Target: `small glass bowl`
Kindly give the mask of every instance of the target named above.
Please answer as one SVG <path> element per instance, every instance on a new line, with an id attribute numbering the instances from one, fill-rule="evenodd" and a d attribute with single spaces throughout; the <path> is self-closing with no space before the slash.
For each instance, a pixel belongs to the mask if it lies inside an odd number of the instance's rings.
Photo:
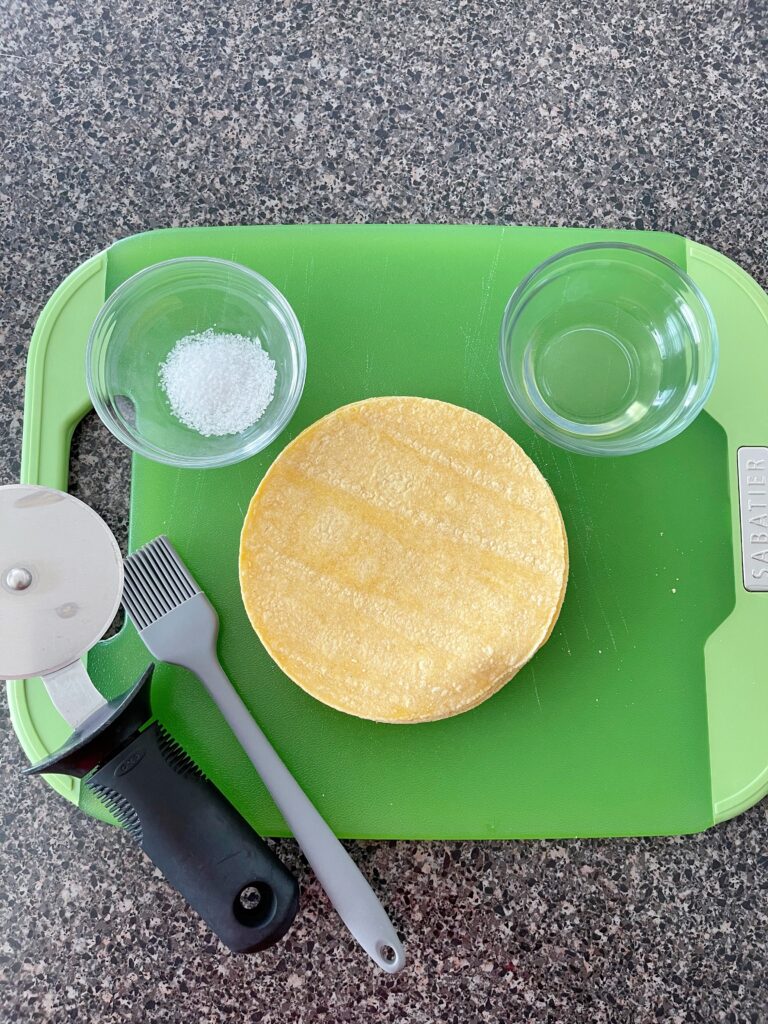
<path id="1" fill-rule="evenodd" d="M 673 262 L 649 250 L 624 243 L 591 243 L 562 251 L 535 268 L 516 289 L 507 305 L 502 322 L 499 349 L 502 376 L 510 398 L 522 418 L 540 434 L 558 446 L 588 455 L 623 455 L 649 449 L 676 436 L 692 422 L 708 398 L 715 379 L 718 357 L 717 327 L 708 303 L 694 282 Z"/>
<path id="2" fill-rule="evenodd" d="M 179 467 L 202 468 L 233 464 L 256 454 L 273 441 L 289 422 L 302 394 L 306 371 L 306 349 L 300 324 L 285 297 L 263 276 L 239 264 L 214 258 L 192 257 L 169 260 L 144 269 L 119 286 L 102 307 L 91 329 L 86 352 L 86 380 L 93 406 L 109 430 L 133 451 L 156 461 Z M 186 426 L 174 416 L 159 379 L 159 368 L 179 339 L 212 328 L 222 333 L 257 338 L 276 364 L 275 394 L 259 421 L 237 435 L 204 436 Z"/>

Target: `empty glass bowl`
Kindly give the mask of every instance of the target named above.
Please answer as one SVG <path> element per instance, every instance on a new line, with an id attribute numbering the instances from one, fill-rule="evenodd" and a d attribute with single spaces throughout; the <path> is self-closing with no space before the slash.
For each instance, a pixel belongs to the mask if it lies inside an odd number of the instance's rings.
<path id="1" fill-rule="evenodd" d="M 533 270 L 510 297 L 503 319 L 500 340 L 500 363 L 505 386 L 518 412 L 538 433 L 559 446 L 587 455 L 626 455 L 653 447 L 676 436 L 695 418 L 711 392 L 717 368 L 718 348 L 716 325 L 709 305 L 694 282 L 673 262 L 644 248 L 622 243 L 592 243 L 562 251 Z"/>
<path id="2" fill-rule="evenodd" d="M 192 257 L 169 260 L 141 271 L 119 286 L 102 307 L 91 329 L 86 352 L 86 379 L 93 406 L 109 430 L 131 449 L 151 459 L 174 466 L 203 468 L 231 464 L 256 454 L 276 438 L 289 421 L 301 397 L 306 373 L 306 349 L 300 324 L 284 296 L 263 276 L 239 264 L 212 258 Z M 159 368 L 180 338 L 210 330 L 258 339 L 277 367 L 274 395 L 260 419 L 239 434 L 204 436 L 184 424 L 173 415 L 159 379 Z"/>

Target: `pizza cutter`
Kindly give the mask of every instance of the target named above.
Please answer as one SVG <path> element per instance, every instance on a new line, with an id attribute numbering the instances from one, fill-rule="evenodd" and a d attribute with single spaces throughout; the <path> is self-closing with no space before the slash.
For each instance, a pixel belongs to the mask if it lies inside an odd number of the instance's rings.
<path id="1" fill-rule="evenodd" d="M 40 676 L 55 707 L 75 732 L 64 746 L 26 773 L 63 773 L 84 779 L 166 876 L 230 948 L 240 953 L 269 947 L 286 933 L 298 909 L 298 886 L 295 878 L 157 721 L 152 723 L 149 696 L 152 667 L 123 696 L 108 702 L 93 684 L 81 659 L 106 631 L 119 605 L 123 587 L 123 564 L 118 544 L 104 521 L 84 503 L 63 492 L 31 485 L 0 486 L 0 679 L 23 679 Z"/>

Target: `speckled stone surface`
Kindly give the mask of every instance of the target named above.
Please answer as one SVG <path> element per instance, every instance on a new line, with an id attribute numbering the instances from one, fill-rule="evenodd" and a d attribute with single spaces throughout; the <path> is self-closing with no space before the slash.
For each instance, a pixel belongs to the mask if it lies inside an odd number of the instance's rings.
<path id="1" fill-rule="evenodd" d="M 648 2 L 435 2 L 157 3 L 17 0 L 0 9 L 0 483 L 18 477 L 25 353 L 35 318 L 52 289 L 73 267 L 114 239 L 150 226 L 295 221 L 438 221 L 633 226 L 674 230 L 719 248 L 767 284 L 766 0 Z M 263 955 L 241 959 L 225 952 L 121 832 L 87 820 L 38 781 L 19 779 L 23 758 L 5 715 L 0 748 L 0 1020 L 11 1022 L 278 1024 L 344 1022 L 625 1024 L 768 1021 L 768 808 L 765 804 L 708 834 L 682 839 L 508 843 L 352 843 L 350 849 L 381 893 L 407 940 L 411 965 L 395 980 L 375 972 L 339 925 L 291 841 L 279 842 L 280 852 L 302 877 L 305 907 L 285 942 Z M 72 485 L 124 535 L 128 459 L 89 421 L 76 439 Z"/>

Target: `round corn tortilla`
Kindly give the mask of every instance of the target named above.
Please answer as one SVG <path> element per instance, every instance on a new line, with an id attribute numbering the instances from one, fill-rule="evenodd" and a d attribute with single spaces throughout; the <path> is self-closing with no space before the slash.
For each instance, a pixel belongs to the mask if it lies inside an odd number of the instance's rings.
<path id="1" fill-rule="evenodd" d="M 564 598 L 568 566 L 567 543 L 561 514 L 551 490 L 536 466 L 507 434 L 481 415 L 437 400 L 385 396 L 342 407 L 309 427 L 282 451 L 265 476 L 251 501 L 240 540 L 240 585 L 251 624 L 280 668 L 310 695 L 337 709 L 365 719 L 402 724 L 438 720 L 468 710 L 494 694 L 529 660 L 550 635 Z"/>

